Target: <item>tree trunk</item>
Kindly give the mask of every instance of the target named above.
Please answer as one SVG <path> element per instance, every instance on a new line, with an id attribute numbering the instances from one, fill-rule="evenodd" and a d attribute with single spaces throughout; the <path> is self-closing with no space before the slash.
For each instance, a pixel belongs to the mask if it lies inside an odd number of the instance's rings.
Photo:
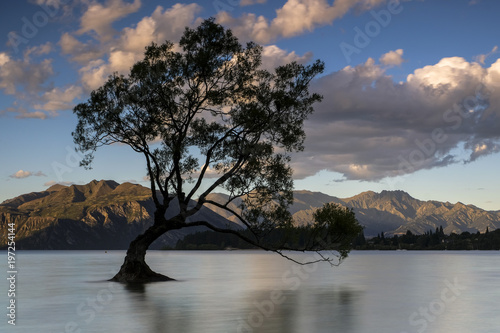
<path id="1" fill-rule="evenodd" d="M 110 281 L 125 283 L 142 283 L 175 280 L 164 275 L 155 272 L 146 264 L 145 259 L 146 252 L 148 248 L 155 240 L 168 231 L 182 228 L 183 223 L 175 219 L 166 220 L 161 212 L 155 212 L 155 223 L 143 233 L 130 243 L 124 262 L 121 267 L 120 270 Z"/>

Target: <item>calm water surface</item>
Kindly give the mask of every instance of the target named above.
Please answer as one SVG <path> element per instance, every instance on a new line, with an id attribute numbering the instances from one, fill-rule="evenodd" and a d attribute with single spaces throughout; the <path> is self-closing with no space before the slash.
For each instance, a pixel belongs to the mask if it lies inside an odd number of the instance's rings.
<path id="1" fill-rule="evenodd" d="M 174 282 L 156 283 L 133 288 L 105 281 L 119 269 L 126 251 L 78 251 L 74 252 L 30 251 L 17 251 L 17 263 L 16 326 L 7 325 L 8 286 L 5 278 L 0 284 L 4 313 L 0 328 L 0 332 L 118 332 L 170 333 L 249 332 L 317 333 L 330 332 L 383 333 L 444 332 L 500 332 L 500 252 L 353 252 L 341 266 L 332 268 L 327 264 L 299 266 L 275 254 L 257 251 L 177 252 L 149 251 L 147 259 L 153 269 L 179 280 Z M 0 266 L 6 275 L 6 253 L 2 252 L 5 258 Z M 299 259 L 312 256 L 305 254 L 294 257 Z"/>

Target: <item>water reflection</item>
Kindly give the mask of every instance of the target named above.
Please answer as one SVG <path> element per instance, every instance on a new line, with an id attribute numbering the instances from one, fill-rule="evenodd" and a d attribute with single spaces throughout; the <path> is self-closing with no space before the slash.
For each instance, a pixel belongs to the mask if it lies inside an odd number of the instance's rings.
<path id="1" fill-rule="evenodd" d="M 106 281 L 121 265 L 124 253 L 109 253 L 105 256 L 90 251 L 86 252 L 22 254 L 22 271 L 19 275 L 18 314 L 15 330 L 22 333 L 39 332 L 124 333 L 133 332 L 156 333 L 248 333 L 340 332 L 345 333 L 391 332 L 416 332 L 423 327 L 423 323 L 412 324 L 409 317 L 423 307 L 430 308 L 440 299 L 446 280 L 467 287 L 459 295 L 428 322 L 426 332 L 494 332 L 500 325 L 498 311 L 500 264 L 499 252 L 483 253 L 355 253 L 340 267 L 333 269 L 327 266 L 318 266 L 317 270 L 299 270 L 287 261 L 270 254 L 247 252 L 177 253 L 153 252 L 149 260 L 156 271 L 169 274 L 173 272 L 178 281 L 126 286 Z M 0 332 L 11 330 L 6 321 L 1 321 Z M 0 280 L 0 289 L 7 290 L 7 280 Z M 49 270 L 42 264 L 51 264 Z"/>
<path id="2" fill-rule="evenodd" d="M 238 324 L 237 332 L 319 332 L 357 332 L 356 322 L 357 310 L 362 302 L 363 292 L 349 287 L 340 286 L 335 288 L 306 288 L 295 290 L 278 291 L 274 290 L 263 290 L 257 293 L 248 294 L 245 300 L 246 305 L 241 314 L 246 314 Z"/>
<path id="3" fill-rule="evenodd" d="M 257 332 L 289 333 L 298 332 L 357 332 L 356 312 L 362 302 L 363 292 L 346 286 L 339 286 L 335 288 L 302 288 L 295 290 L 263 289 L 247 291 L 243 294 L 234 294 L 230 297 L 218 295 L 214 289 L 212 293 L 208 290 L 196 297 L 197 289 L 188 293 L 186 287 L 190 284 L 181 282 L 168 282 L 143 285 L 126 285 L 125 290 L 125 312 L 129 314 L 126 321 L 134 321 L 133 326 L 146 333 L 175 332 L 236 332 L 240 333 Z M 184 290 L 185 294 L 167 291 L 171 289 Z"/>

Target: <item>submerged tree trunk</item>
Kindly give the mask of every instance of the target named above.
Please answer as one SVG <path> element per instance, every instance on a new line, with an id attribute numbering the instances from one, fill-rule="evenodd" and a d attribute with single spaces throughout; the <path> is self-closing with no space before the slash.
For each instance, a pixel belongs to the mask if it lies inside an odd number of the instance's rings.
<path id="1" fill-rule="evenodd" d="M 110 281 L 125 283 L 142 283 L 175 280 L 164 275 L 155 272 L 149 267 L 145 261 L 146 252 L 149 247 L 155 240 L 168 231 L 182 228 L 182 223 L 174 219 L 167 221 L 158 211 L 155 215 L 155 223 L 143 233 L 130 243 L 124 262 L 121 267 L 120 270 Z"/>

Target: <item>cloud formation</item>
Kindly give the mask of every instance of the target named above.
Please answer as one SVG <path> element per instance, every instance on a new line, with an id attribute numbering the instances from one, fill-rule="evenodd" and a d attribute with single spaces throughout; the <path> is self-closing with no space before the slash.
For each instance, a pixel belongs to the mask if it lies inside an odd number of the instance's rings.
<path id="1" fill-rule="evenodd" d="M 481 54 L 476 56 L 475 58 L 476 62 L 477 62 L 483 65 L 485 64 L 485 60 L 489 57 L 493 55 L 498 52 L 498 46 L 494 46 L 492 50 L 488 53 L 486 54 Z"/>
<path id="2" fill-rule="evenodd" d="M 47 176 L 40 171 L 33 173 L 29 171 L 25 171 L 21 169 L 20 170 L 13 174 L 9 176 L 10 178 L 21 179 L 26 178 L 32 176 L 36 176 L 38 177 L 43 176 Z"/>
<path id="3" fill-rule="evenodd" d="M 176 4 L 170 8 L 165 9 L 159 5 L 150 16 L 146 16 L 134 27 L 124 28 L 119 38 L 111 43 L 102 43 L 100 48 L 92 47 L 91 43 L 85 44 L 69 33 L 64 34 L 60 40 L 60 44 L 65 54 L 69 54 L 73 60 L 87 64 L 80 69 L 81 81 L 85 89 L 89 91 L 100 87 L 111 73 L 116 72 L 126 74 L 134 63 L 143 58 L 145 47 L 153 42 L 161 43 L 167 40 L 175 42 L 179 41 L 186 26 L 192 27 L 200 23 L 201 19 L 197 16 L 201 9 L 200 5 L 194 4 L 185 5 L 181 4 Z M 301 56 L 293 52 L 288 52 L 274 45 L 268 45 L 263 48 L 263 67 L 269 69 L 294 61 L 305 63 L 311 59 L 313 53 L 307 53 Z"/>
<path id="4" fill-rule="evenodd" d="M 43 45 L 30 48 L 25 53 L 23 59 L 14 59 L 5 52 L 0 52 L 0 90 L 6 95 L 10 95 L 16 98 L 14 103 L 0 112 L 3 114 L 7 112 L 16 113 L 16 118 L 23 119 L 31 118 L 42 119 L 46 119 L 47 115 L 39 110 L 37 111 L 31 111 L 34 102 L 51 89 L 52 85 L 50 80 L 54 73 L 51 59 L 45 59 L 38 62 L 31 60 L 32 56 L 43 55 L 51 52 L 52 47 L 48 43 Z"/>
<path id="5" fill-rule="evenodd" d="M 0 55 L 0 89 L 4 91 L 5 94 L 12 95 L 16 95 L 18 92 L 23 91 L 28 94 L 34 94 L 47 89 L 46 83 L 49 78 L 54 74 L 51 59 L 46 59 L 37 63 L 33 63 L 29 58 L 21 59 L 12 59 L 7 53 L 3 52 Z"/>
<path id="6" fill-rule="evenodd" d="M 403 56 L 403 49 L 398 49 L 394 51 L 391 51 L 381 56 L 379 60 L 381 64 L 389 66 L 398 66 L 402 64 L 405 61 L 402 56 Z"/>
<path id="7" fill-rule="evenodd" d="M 230 13 L 223 11 L 217 15 L 218 22 L 231 28 L 235 34 L 244 40 L 252 40 L 258 43 L 267 44 L 272 42 L 279 38 L 288 38 L 296 36 L 308 31 L 313 31 L 315 28 L 333 23 L 333 21 L 342 17 L 351 10 L 364 11 L 369 10 L 381 4 L 386 2 L 386 0 L 335 0 L 331 6 L 326 0 L 288 0 L 282 7 L 276 10 L 276 17 L 270 21 L 263 16 L 258 16 L 252 13 L 246 13 L 237 18 L 232 17 Z"/>
<path id="8" fill-rule="evenodd" d="M 301 178 L 313 175 L 322 170 L 338 172 L 346 179 L 377 180 L 387 177 L 395 177 L 420 170 L 473 161 L 480 157 L 498 152 L 500 148 L 500 133 L 495 127 L 500 117 L 500 59 L 487 69 L 476 63 L 457 57 L 443 59 L 436 64 L 418 69 L 408 76 L 405 82 L 395 83 L 381 65 L 370 59 L 365 63 L 354 67 L 348 66 L 341 70 L 327 75 L 316 81 L 313 88 L 324 96 L 324 101 L 315 107 L 316 111 L 306 123 L 307 140 L 305 152 L 299 154 L 294 158 L 295 178 Z"/>
<path id="9" fill-rule="evenodd" d="M 81 18 L 80 24 L 81 26 L 77 33 L 81 34 L 93 31 L 98 37 L 100 39 L 104 41 L 110 40 L 114 36 L 115 31 L 112 27 L 112 23 L 128 15 L 137 11 L 141 6 L 141 0 L 136 0 L 132 3 L 123 2 L 123 0 L 109 0 L 103 5 L 97 2 L 91 3 Z"/>
<path id="10" fill-rule="evenodd" d="M 56 116 L 58 113 L 58 111 L 71 110 L 74 104 L 73 101 L 79 98 L 83 93 L 83 88 L 79 86 L 72 85 L 65 89 L 58 88 L 54 88 L 46 93 L 42 96 L 43 104 L 35 104 L 33 108 L 40 110 L 48 111 L 52 116 Z"/>
<path id="11" fill-rule="evenodd" d="M 81 42 L 74 35 L 67 33 L 62 36 L 60 43 L 64 53 L 69 55 L 76 61 L 86 63 L 80 70 L 82 84 L 87 91 L 95 89 L 102 85 L 110 74 L 114 72 L 125 74 L 133 64 L 143 58 L 145 47 L 153 42 L 162 43 L 166 40 L 177 41 L 179 40 L 186 26 L 194 26 L 202 20 L 196 16 L 202 10 L 198 4 L 175 4 L 171 8 L 165 9 L 159 5 L 150 16 L 146 16 L 133 27 L 124 28 L 116 39 L 110 40 L 100 40 L 98 45 L 92 42 Z"/>
<path id="12" fill-rule="evenodd" d="M 275 69 L 276 67 L 287 64 L 291 62 L 295 61 L 301 64 L 305 64 L 311 60 L 313 55 L 311 51 L 302 56 L 297 55 L 294 51 L 288 52 L 274 45 L 263 46 L 262 57 L 262 67 L 266 69 L 271 71 Z"/>

